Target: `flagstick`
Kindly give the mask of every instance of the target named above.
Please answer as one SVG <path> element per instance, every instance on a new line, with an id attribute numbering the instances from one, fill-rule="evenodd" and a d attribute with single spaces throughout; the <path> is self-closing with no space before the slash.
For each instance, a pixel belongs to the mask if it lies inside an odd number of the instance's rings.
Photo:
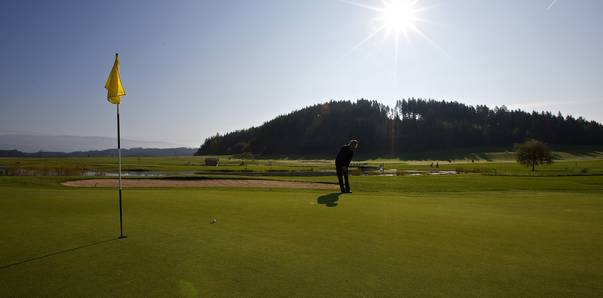
<path id="1" fill-rule="evenodd" d="M 120 121 L 119 104 L 117 104 L 117 124 L 118 146 L 118 176 L 119 180 L 118 184 L 119 188 L 118 193 L 119 191 L 119 200 L 120 222 L 120 239 L 125 238 L 127 237 L 123 235 L 123 230 L 122 209 L 122 181 L 121 160 L 121 156 L 120 135 Z"/>

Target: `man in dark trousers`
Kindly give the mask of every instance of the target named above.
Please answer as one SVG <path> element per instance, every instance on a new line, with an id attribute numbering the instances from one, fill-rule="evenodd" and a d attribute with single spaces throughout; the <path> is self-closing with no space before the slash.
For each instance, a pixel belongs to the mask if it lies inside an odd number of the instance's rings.
<path id="1" fill-rule="evenodd" d="M 335 161 L 337 174 L 341 192 L 344 193 L 351 193 L 350 189 L 348 173 L 348 168 L 353 157 L 354 152 L 357 148 L 359 144 L 357 140 L 351 140 L 348 144 L 343 146 L 338 153 Z M 344 183 L 344 178 L 345 180 L 345 186 Z"/>

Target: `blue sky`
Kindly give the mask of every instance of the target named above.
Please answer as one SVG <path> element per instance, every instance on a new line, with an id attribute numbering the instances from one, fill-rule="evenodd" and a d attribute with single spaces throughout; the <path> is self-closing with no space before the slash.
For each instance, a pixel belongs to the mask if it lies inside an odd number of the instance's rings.
<path id="1" fill-rule="evenodd" d="M 603 0 L 559 0 L 549 9 L 551 0 L 419 0 L 415 7 L 427 8 L 418 15 L 429 22 L 414 22 L 427 39 L 414 32 L 401 38 L 396 56 L 394 34 L 380 33 L 357 47 L 377 26 L 378 12 L 337 0 L 167 1 L 5 1 L 0 2 L 0 133 L 34 133 L 60 135 L 115 136 L 115 107 L 105 100 L 104 82 L 113 62 L 115 52 L 120 52 L 122 79 L 128 94 L 122 100 L 122 137 L 130 139 L 163 141 L 197 147 L 207 136 L 260 124 L 276 116 L 305 106 L 330 100 L 374 99 L 389 105 L 402 98 L 419 97 L 524 109 L 557 111 L 603 122 L 603 16 Z M 381 7 L 381 0 L 354 0 L 357 4 Z"/>

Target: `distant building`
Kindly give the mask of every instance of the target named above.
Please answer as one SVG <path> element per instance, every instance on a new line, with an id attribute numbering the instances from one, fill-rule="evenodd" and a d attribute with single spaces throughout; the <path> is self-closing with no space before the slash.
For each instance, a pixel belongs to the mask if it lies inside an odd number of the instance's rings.
<path id="1" fill-rule="evenodd" d="M 205 165 L 208 166 L 218 166 L 219 160 L 219 158 L 205 158 Z"/>

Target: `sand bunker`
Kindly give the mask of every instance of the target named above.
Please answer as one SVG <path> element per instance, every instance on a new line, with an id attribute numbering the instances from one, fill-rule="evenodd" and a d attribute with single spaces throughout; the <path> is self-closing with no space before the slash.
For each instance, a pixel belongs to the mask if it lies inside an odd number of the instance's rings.
<path id="1" fill-rule="evenodd" d="M 253 188 L 286 188 L 309 189 L 339 189 L 338 185 L 333 184 L 302 182 L 266 180 L 238 179 L 210 179 L 190 180 L 168 179 L 123 179 L 122 184 L 124 188 L 151 188 L 155 187 L 162 188 L 186 188 L 209 187 L 230 187 Z M 67 181 L 61 185 L 72 187 L 118 187 L 118 179 L 87 179 L 83 180 Z"/>

